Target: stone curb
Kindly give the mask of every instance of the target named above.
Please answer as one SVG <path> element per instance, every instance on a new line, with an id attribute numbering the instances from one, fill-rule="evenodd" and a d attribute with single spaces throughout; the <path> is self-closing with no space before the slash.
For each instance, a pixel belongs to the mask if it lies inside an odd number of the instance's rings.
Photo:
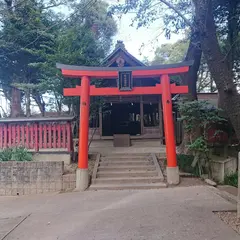
<path id="1" fill-rule="evenodd" d="M 228 201 L 234 204 L 237 204 L 237 197 L 225 191 L 221 190 L 219 190 L 219 189 L 215 187 L 209 186 L 209 189 L 216 194 Z"/>

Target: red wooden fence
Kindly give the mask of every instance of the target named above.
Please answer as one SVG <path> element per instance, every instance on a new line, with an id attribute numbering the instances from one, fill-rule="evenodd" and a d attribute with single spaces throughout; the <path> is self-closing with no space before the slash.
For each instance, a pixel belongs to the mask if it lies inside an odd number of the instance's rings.
<path id="1" fill-rule="evenodd" d="M 39 149 L 62 149 L 69 152 L 73 152 L 73 142 L 71 124 L 73 117 L 64 117 L 60 118 L 43 118 L 35 119 L 31 118 L 25 119 L 0 119 L 0 149 L 10 147 L 23 146 L 29 149 L 34 149 L 35 151 L 39 151 Z"/>

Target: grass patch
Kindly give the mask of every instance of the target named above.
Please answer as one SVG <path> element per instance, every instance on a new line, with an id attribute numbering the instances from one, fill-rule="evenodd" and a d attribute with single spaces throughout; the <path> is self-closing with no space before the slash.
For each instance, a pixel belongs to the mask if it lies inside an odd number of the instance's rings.
<path id="1" fill-rule="evenodd" d="M 224 184 L 226 185 L 235 186 L 233 187 L 238 187 L 238 174 L 237 172 L 235 173 L 230 174 L 226 176 L 225 176 L 224 180 Z"/>
<path id="2" fill-rule="evenodd" d="M 197 167 L 194 167 L 194 169 L 191 165 L 194 159 L 194 156 L 192 155 L 178 154 L 177 157 L 178 164 L 180 171 L 193 174 L 193 175 L 198 176 L 199 176 L 199 171 Z"/>

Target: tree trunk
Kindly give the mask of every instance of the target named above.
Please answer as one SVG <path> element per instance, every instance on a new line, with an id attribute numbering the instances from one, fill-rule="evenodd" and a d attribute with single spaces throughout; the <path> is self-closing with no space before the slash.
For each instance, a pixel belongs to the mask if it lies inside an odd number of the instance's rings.
<path id="1" fill-rule="evenodd" d="M 198 33 L 197 32 L 193 32 L 191 35 L 190 41 L 187 53 L 185 58 L 185 62 L 186 61 L 194 60 L 194 64 L 191 67 L 188 73 L 184 76 L 183 83 L 189 87 L 189 92 L 186 96 L 188 101 L 198 100 L 197 99 L 197 86 L 198 74 L 199 68 L 201 63 L 202 51 L 200 43 L 200 38 Z"/>
<path id="2" fill-rule="evenodd" d="M 239 165 L 238 170 L 238 196 L 237 211 L 237 220 L 240 225 L 240 158 L 238 161 L 238 167 Z"/>
<path id="3" fill-rule="evenodd" d="M 200 44 L 200 39 L 198 34 L 194 32 L 191 35 L 190 41 L 186 57 L 185 56 L 185 61 L 194 60 L 194 62 L 193 66 L 191 66 L 190 70 L 187 75 L 186 73 L 184 76 L 183 81 L 182 81 L 184 85 L 188 85 L 189 89 L 189 93 L 185 95 L 183 101 L 192 101 L 197 100 L 197 87 L 198 73 L 201 62 L 202 52 Z M 178 149 L 178 152 L 183 154 L 187 154 L 189 152 L 187 146 L 189 144 L 190 140 L 190 136 L 184 130 L 183 133 L 183 139 L 181 144 Z M 185 122 L 183 122 L 183 127 L 184 129 Z"/>
<path id="4" fill-rule="evenodd" d="M 25 91 L 26 99 L 26 116 L 29 117 L 31 116 L 31 104 L 30 93 L 30 89 L 28 89 Z"/>
<path id="5" fill-rule="evenodd" d="M 42 115 L 43 116 L 45 116 L 45 103 L 39 93 L 34 93 L 36 94 L 32 94 L 33 99 L 35 100 L 37 104 Z"/>
<path id="6" fill-rule="evenodd" d="M 219 93 L 223 108 L 227 114 L 230 119 L 239 140 L 240 138 L 240 96 L 237 91 L 236 87 L 233 80 L 232 70 L 230 69 L 228 64 L 227 57 L 221 53 L 220 46 L 217 38 L 215 25 L 212 7 L 212 0 L 193 0 L 195 6 L 196 28 L 199 31 L 201 44 L 204 56 L 206 60 L 212 77 L 217 87 Z"/>
<path id="7" fill-rule="evenodd" d="M 11 94 L 11 112 L 10 116 L 13 118 L 14 118 L 18 117 L 22 115 L 21 100 L 21 94 L 20 90 L 14 87 L 12 87 Z"/>

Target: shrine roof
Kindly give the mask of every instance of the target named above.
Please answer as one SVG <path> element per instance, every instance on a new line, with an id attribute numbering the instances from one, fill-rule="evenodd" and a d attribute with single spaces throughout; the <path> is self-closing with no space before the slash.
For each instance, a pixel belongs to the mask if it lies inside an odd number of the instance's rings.
<path id="1" fill-rule="evenodd" d="M 117 58 L 121 57 L 127 62 L 129 61 L 131 66 L 145 66 L 145 64 L 143 63 L 127 51 L 123 42 L 121 41 L 117 41 L 115 48 L 112 53 L 107 56 L 102 62 L 102 64 L 103 66 L 112 67 L 112 66 L 117 59 Z"/>
<path id="2" fill-rule="evenodd" d="M 2 118 L 0 119 L 0 123 L 14 123 L 31 122 L 56 122 L 67 121 L 71 121 L 75 119 L 75 116 L 59 116 L 57 117 L 26 117 L 8 118 Z"/>

